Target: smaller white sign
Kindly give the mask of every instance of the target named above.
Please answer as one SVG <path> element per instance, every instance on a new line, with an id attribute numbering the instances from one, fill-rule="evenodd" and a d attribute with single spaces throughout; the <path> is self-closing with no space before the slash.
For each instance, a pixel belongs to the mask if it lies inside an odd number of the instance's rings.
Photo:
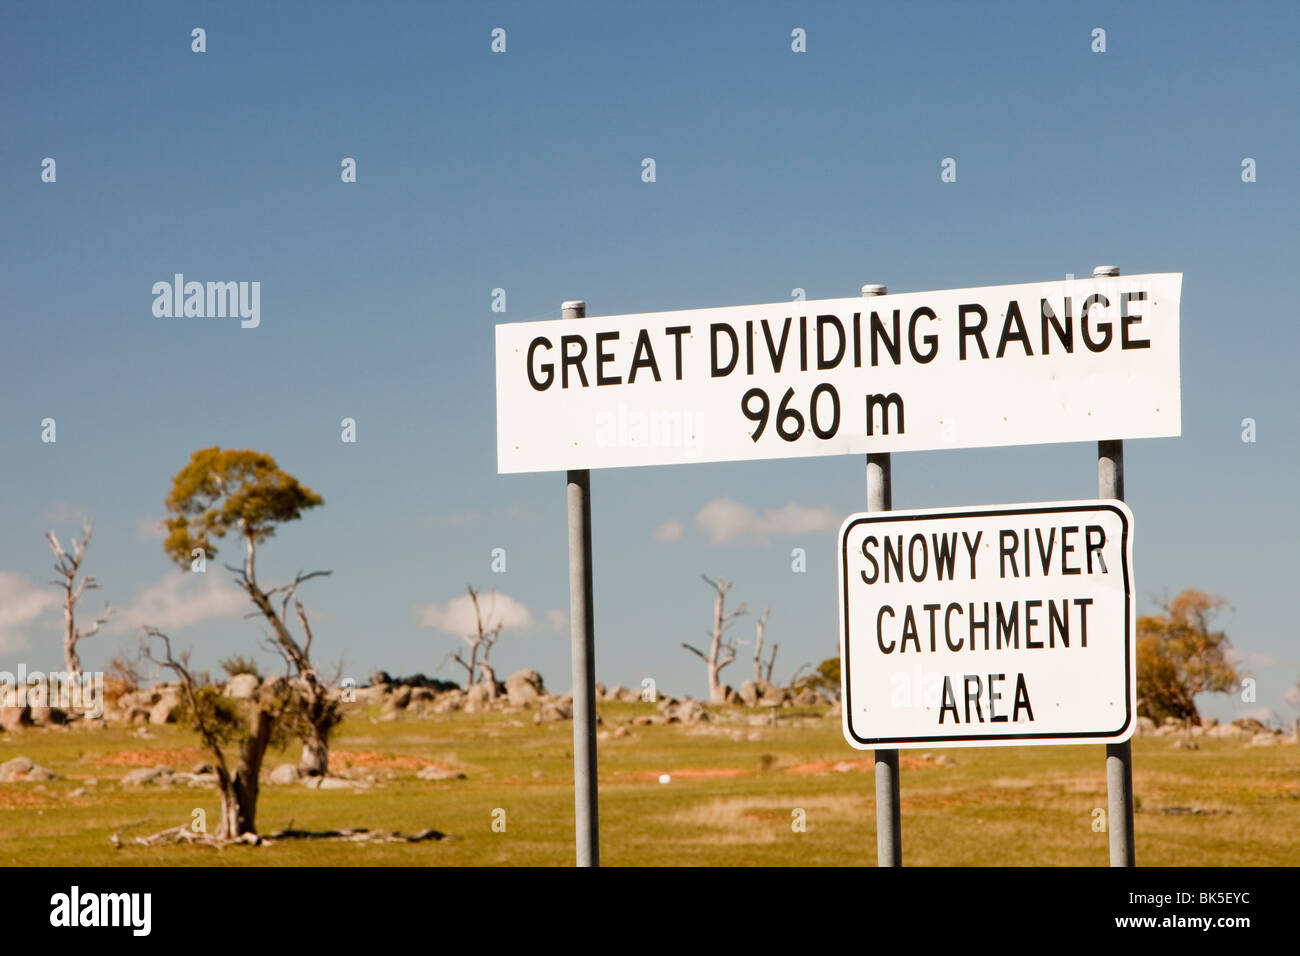
<path id="1" fill-rule="evenodd" d="M 858 749 L 1122 742 L 1132 736 L 1136 720 L 1136 638 L 1132 556 L 1133 515 L 1120 500 L 1098 500 L 855 514 L 844 522 L 840 534 L 842 720 L 845 738 Z"/>

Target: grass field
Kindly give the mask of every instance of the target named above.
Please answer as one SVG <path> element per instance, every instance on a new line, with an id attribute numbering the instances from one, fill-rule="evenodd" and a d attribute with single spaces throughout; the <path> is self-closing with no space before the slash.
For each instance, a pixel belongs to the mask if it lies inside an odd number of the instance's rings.
<path id="1" fill-rule="evenodd" d="M 350 715 L 332 742 L 337 758 L 370 767 L 376 782 L 363 790 L 312 790 L 299 785 L 264 785 L 258 808 L 258 830 L 364 827 L 412 833 L 431 826 L 450 838 L 413 844 L 368 844 L 299 839 L 262 847 L 138 846 L 129 839 L 190 822 L 197 807 L 215 822 L 218 804 L 216 789 L 185 787 L 125 789 L 117 781 L 131 768 L 168 763 L 184 771 L 204 759 L 195 736 L 174 725 L 151 727 L 145 740 L 130 727 L 33 729 L 0 737 L 0 762 L 21 754 L 60 774 L 59 780 L 0 784 L 0 863 L 8 865 L 571 865 L 573 858 L 572 723 L 532 724 L 530 712 L 450 715 L 382 722 L 371 712 Z M 785 712 L 776 726 L 749 726 L 751 712 L 723 711 L 724 722 L 698 727 L 667 725 L 629 727 L 630 735 L 599 741 L 601 853 L 605 865 L 831 865 L 875 863 L 872 756 L 844 744 L 838 720 Z M 1104 749 L 1098 745 L 903 752 L 902 793 L 904 859 L 909 865 L 1107 865 L 1107 835 L 1094 830 L 1094 808 L 1106 807 Z M 1137 857 L 1139 865 L 1300 865 L 1300 746 L 1262 748 L 1201 738 L 1199 751 L 1174 750 L 1169 737 L 1134 740 Z M 654 709 L 652 704 L 601 704 L 606 731 Z M 464 780 L 424 781 L 414 775 L 426 761 L 463 771 Z M 805 811 L 806 833 L 792 830 L 796 809 Z M 496 809 L 505 810 L 505 833 L 491 828 Z M 123 847 L 115 850 L 108 838 L 122 827 Z M 268 769 L 297 755 L 271 754 Z"/>

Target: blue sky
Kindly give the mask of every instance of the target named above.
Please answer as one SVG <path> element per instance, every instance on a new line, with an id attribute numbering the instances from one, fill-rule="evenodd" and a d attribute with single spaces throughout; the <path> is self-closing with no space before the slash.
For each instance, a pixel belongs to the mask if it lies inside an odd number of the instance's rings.
<path id="1" fill-rule="evenodd" d="M 58 629 L 43 532 L 73 533 L 83 512 L 98 521 L 87 565 L 121 614 L 116 628 L 83 646 L 90 667 L 135 644 L 126 610 L 152 616 L 203 663 L 254 650 L 261 631 L 223 591 L 220 570 L 200 583 L 169 566 L 151 529 L 172 476 L 195 449 L 215 444 L 265 450 L 327 501 L 264 548 L 261 572 L 270 579 L 321 566 L 335 574 L 305 587 L 321 661 L 344 660 L 346 673 L 435 671 L 457 640 L 433 627 L 468 582 L 509 595 L 531 622 L 507 631 L 493 655 L 499 672 L 534 666 L 555 689 L 568 688 L 568 635 L 548 611 L 568 609 L 563 475 L 496 476 L 492 329 L 496 322 L 558 316 L 562 299 L 585 298 L 590 315 L 691 308 L 854 294 L 865 281 L 904 291 L 1048 280 L 1115 262 L 1128 273 L 1182 271 L 1183 437 L 1127 443 L 1127 498 L 1137 518 L 1136 578 L 1144 609 L 1188 586 L 1224 595 L 1235 608 L 1223 621 L 1259 685 L 1259 701 L 1207 700 L 1207 712 L 1228 716 L 1265 706 L 1290 719 L 1281 695 L 1300 675 L 1292 598 L 1298 525 L 1294 303 L 1298 75 L 1295 8 L 1270 5 L 808 4 L 51 4 L 7 8 L 1 33 L 0 278 L 2 282 L 0 667 L 56 665 Z M 836 652 L 834 527 L 761 518 L 792 503 L 838 518 L 864 505 L 864 462 L 856 457 L 636 469 L 593 473 L 598 677 L 630 685 L 649 675 L 671 693 L 705 693 L 704 669 L 679 644 L 701 638 L 711 607 L 700 573 L 725 574 L 751 608 L 771 605 L 778 677 Z M 895 455 L 895 508 L 1095 497 L 1093 444 Z M 153 317 L 151 285 L 180 271 L 190 279 L 260 281 L 262 323 Z M 723 541 L 699 527 L 699 513 L 724 497 L 753 510 Z M 791 548 L 808 550 L 808 573 L 791 573 Z M 341 418 L 357 420 L 358 442 L 340 442 Z M 492 28 L 507 30 L 507 53 L 489 52 Z M 957 183 L 939 182 L 944 157 L 958 160 Z M 357 159 L 357 183 L 340 182 L 342 158 Z M 193 27 L 207 30 L 207 53 L 190 52 Z M 57 443 L 40 442 L 44 417 L 57 419 Z M 40 181 L 42 158 L 57 160 L 57 183 Z M 1258 182 L 1241 182 L 1242 158 L 1257 160 Z M 492 549 L 506 549 L 507 573 L 490 572 Z M 507 313 L 490 311 L 493 288 L 507 290 Z M 807 53 L 791 52 L 793 28 L 807 30 Z M 641 182 L 642 158 L 656 159 L 657 182 Z M 667 542 L 654 532 L 675 518 L 683 533 Z M 1090 52 L 1094 27 L 1106 29 L 1106 53 Z M 736 684 L 750 673 L 744 658 L 723 675 Z M 1258 441 L 1241 442 L 1245 417 L 1257 420 Z"/>

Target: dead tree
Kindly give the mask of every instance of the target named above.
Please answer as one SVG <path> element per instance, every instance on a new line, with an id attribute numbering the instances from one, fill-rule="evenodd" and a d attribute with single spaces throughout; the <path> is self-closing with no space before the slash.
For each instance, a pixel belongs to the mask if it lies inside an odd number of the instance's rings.
<path id="1" fill-rule="evenodd" d="M 221 798 L 220 820 L 213 839 L 223 842 L 256 838 L 256 807 L 259 791 L 259 775 L 264 757 L 288 711 L 302 703 L 295 701 L 288 680 L 263 681 L 254 697 L 246 703 L 247 714 L 240 714 L 225 702 L 215 698 L 211 688 L 197 687 L 188 667 L 188 654 L 175 659 L 167 634 L 145 625 L 144 657 L 172 671 L 178 678 L 191 719 L 215 761 Z M 232 772 L 221 743 L 238 739 L 238 759 Z M 148 646 L 150 640 L 160 641 L 164 656 L 156 659 Z"/>
<path id="2" fill-rule="evenodd" d="M 311 578 L 330 575 L 331 571 L 299 572 L 290 584 L 262 591 L 253 576 L 253 548 L 250 542 L 245 568 L 241 569 L 227 567 L 236 573 L 236 579 L 271 626 L 272 632 L 265 646 L 280 655 L 293 682 L 298 704 L 287 716 L 303 743 L 298 770 L 307 776 L 322 776 L 328 773 L 329 734 L 342 718 L 339 700 L 319 674 L 309 657 L 313 636 L 303 603 L 295 596 L 298 586 Z M 288 613 L 291 600 L 303 637 L 301 646 L 294 638 L 288 626 Z M 279 611 L 271 603 L 271 598 L 281 596 Z"/>
<path id="3" fill-rule="evenodd" d="M 726 634 L 737 618 L 749 613 L 743 603 L 735 611 L 725 613 L 725 597 L 734 585 L 720 577 L 715 581 L 702 574 L 702 579 L 713 588 L 715 593 L 713 624 L 712 629 L 705 632 L 711 637 L 708 654 L 686 643 L 681 645 L 702 659 L 706 664 L 710 701 L 714 703 L 722 703 L 725 699 L 725 691 L 719 679 L 720 671 L 736 659 L 739 645 L 733 640 L 727 639 Z"/>
<path id="4" fill-rule="evenodd" d="M 487 662 L 492 648 L 500 636 L 504 623 L 501 618 L 492 620 L 495 603 L 495 594 L 485 617 L 479 598 L 479 592 L 471 585 L 467 585 L 467 591 L 475 612 L 475 633 L 463 635 L 469 654 L 467 661 L 460 651 L 452 652 L 449 658 L 467 670 L 467 689 L 476 683 L 476 677 L 487 682 L 490 696 L 495 696 L 495 680 L 493 672 Z"/>
<path id="5" fill-rule="evenodd" d="M 756 623 L 756 641 L 753 661 L 754 665 L 755 683 L 761 685 L 765 683 L 770 684 L 779 644 L 773 643 L 768 661 L 764 663 L 762 659 L 762 649 L 764 641 L 765 626 L 770 614 L 770 608 L 764 610 Z"/>
<path id="6" fill-rule="evenodd" d="M 63 647 L 66 671 L 75 678 L 81 676 L 81 661 L 76 649 L 79 642 L 94 635 L 111 615 L 112 609 L 106 604 L 103 616 L 96 619 L 89 629 L 83 630 L 77 628 L 75 621 L 76 606 L 85 591 L 99 589 L 99 584 L 93 576 L 85 576 L 77 581 L 93 529 L 93 522 L 87 521 L 83 523 L 83 534 L 81 538 L 72 540 L 72 554 L 66 552 L 53 531 L 47 532 L 46 538 L 56 558 L 54 567 L 60 578 L 49 582 L 63 591 L 64 624 Z"/>

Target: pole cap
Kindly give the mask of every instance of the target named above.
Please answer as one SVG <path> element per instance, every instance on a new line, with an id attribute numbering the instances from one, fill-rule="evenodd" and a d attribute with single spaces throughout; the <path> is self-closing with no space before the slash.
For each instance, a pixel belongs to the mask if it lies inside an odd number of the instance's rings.
<path id="1" fill-rule="evenodd" d="M 874 296 L 885 295 L 887 292 L 887 286 L 883 284 L 866 284 L 861 287 L 861 294 L 864 296 Z"/>
<path id="2" fill-rule="evenodd" d="M 567 300 L 562 302 L 561 309 L 562 315 L 566 317 L 585 317 L 585 301 L 581 300 Z"/>
<path id="3" fill-rule="evenodd" d="M 1120 275 L 1120 267 L 1112 265 L 1099 265 L 1094 268 L 1093 273 L 1093 277 L 1112 277 Z"/>

